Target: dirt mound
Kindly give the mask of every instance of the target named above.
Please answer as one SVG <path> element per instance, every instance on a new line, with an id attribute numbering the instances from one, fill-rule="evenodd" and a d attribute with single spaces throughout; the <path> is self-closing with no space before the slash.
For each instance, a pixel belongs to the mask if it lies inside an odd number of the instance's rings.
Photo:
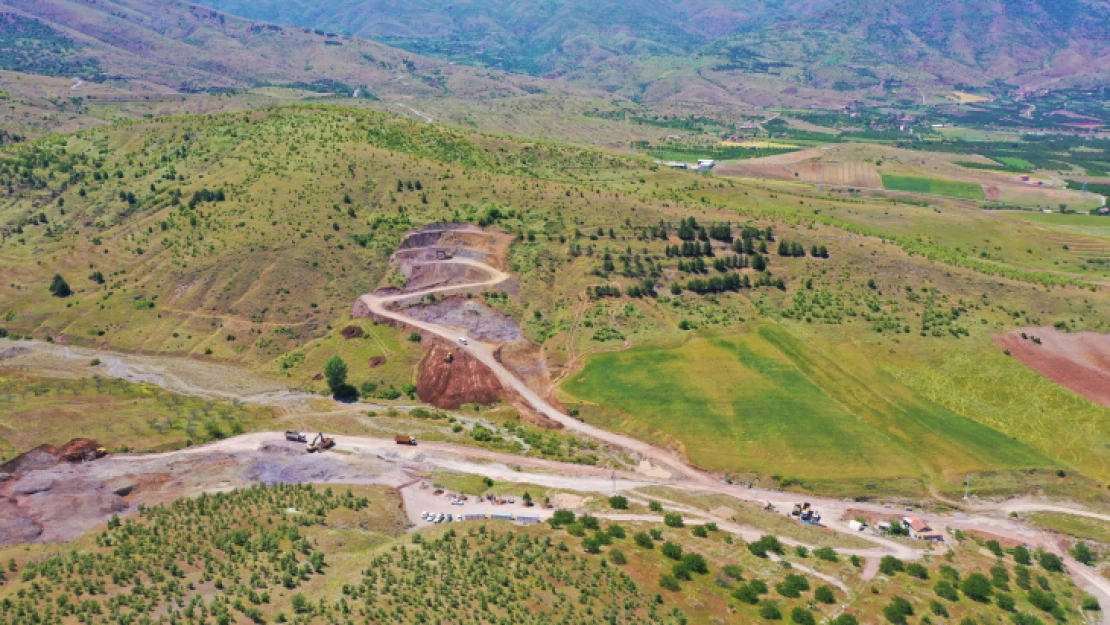
<path id="1" fill-rule="evenodd" d="M 477 339 L 498 342 L 516 341 L 523 339 L 523 333 L 512 318 L 487 306 L 483 302 L 462 297 L 452 297 L 440 300 L 432 304 L 414 306 L 405 309 L 405 314 L 415 319 L 465 329 L 470 336 Z"/>
<path id="2" fill-rule="evenodd" d="M 341 331 L 341 335 L 343 338 L 348 340 L 363 337 L 365 334 L 364 330 L 358 326 L 347 326 Z"/>
<path id="3" fill-rule="evenodd" d="M 437 341 L 429 348 L 420 364 L 417 379 L 417 394 L 421 401 L 443 409 L 456 409 L 468 403 L 491 404 L 505 397 L 504 389 L 491 370 L 467 352 L 455 349 L 443 342 Z"/>
<path id="4" fill-rule="evenodd" d="M 0 472 L 7 474 L 15 474 L 21 472 L 49 468 L 59 463 L 57 448 L 45 444 L 37 447 L 7 462 L 0 466 Z"/>
<path id="5" fill-rule="evenodd" d="M 97 452 L 102 446 L 92 439 L 82 438 L 78 438 L 70 441 L 57 450 L 57 454 L 59 458 L 68 462 L 78 462 L 89 459 L 95 459 Z"/>
<path id="6" fill-rule="evenodd" d="M 368 361 L 368 366 L 371 368 L 375 368 L 384 365 L 387 361 L 386 357 L 381 355 L 372 357 Z"/>
<path id="7" fill-rule="evenodd" d="M 1086 332 L 1074 334 L 1063 333 L 1050 327 L 1018 329 L 994 339 L 996 343 L 1031 368 L 1064 387 L 1105 406 L 1110 407 L 1110 335 Z M 1040 340 L 1040 344 L 1034 341 L 1033 336 Z M 1029 338 L 1023 340 L 1022 332 Z"/>
<path id="8" fill-rule="evenodd" d="M 985 185 L 983 188 L 986 201 L 999 201 L 1001 198 L 1001 190 L 998 186 L 994 185 Z"/>

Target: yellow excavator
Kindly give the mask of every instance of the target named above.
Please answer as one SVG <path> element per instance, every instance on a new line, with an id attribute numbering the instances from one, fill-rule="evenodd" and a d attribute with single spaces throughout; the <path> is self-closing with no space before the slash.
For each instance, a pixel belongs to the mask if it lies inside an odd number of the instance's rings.
<path id="1" fill-rule="evenodd" d="M 335 446 L 335 440 L 329 437 L 325 437 L 321 431 L 307 446 L 307 452 L 312 453 L 329 449 Z"/>

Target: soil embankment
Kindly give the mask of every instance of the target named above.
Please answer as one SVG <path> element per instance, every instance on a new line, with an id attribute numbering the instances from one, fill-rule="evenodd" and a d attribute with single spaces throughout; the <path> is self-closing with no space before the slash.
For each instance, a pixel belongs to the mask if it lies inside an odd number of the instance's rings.
<path id="1" fill-rule="evenodd" d="M 1031 368 L 1064 387 L 1105 406 L 1110 407 L 1110 335 L 1087 332 L 1071 334 L 1061 332 L 1051 327 L 1016 329 L 994 340 L 997 344 Z"/>
<path id="2" fill-rule="evenodd" d="M 465 404 L 491 404 L 505 398 L 505 391 L 491 370 L 469 353 L 437 340 L 428 350 L 419 367 L 416 384 L 417 394 L 421 401 L 443 409 L 456 409 Z"/>

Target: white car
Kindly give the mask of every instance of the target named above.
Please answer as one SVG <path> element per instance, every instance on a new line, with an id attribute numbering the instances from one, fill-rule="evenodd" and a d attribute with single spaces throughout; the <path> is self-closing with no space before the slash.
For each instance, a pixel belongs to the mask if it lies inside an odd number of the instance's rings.
<path id="1" fill-rule="evenodd" d="M 421 517 L 422 520 L 426 520 L 429 518 L 429 514 L 427 511 L 423 511 L 425 512 L 422 512 Z"/>
<path id="2" fill-rule="evenodd" d="M 465 337 L 461 337 L 460 336 L 459 341 L 462 345 L 468 345 L 468 339 Z"/>
<path id="3" fill-rule="evenodd" d="M 435 522 L 439 523 L 443 522 L 444 518 L 445 518 L 443 513 L 439 513 L 436 517 Z"/>

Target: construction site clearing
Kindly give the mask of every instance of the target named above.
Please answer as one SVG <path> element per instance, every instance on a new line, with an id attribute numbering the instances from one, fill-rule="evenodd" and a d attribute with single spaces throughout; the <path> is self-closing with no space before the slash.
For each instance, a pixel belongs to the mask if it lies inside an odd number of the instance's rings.
<path id="1" fill-rule="evenodd" d="M 530 499 L 523 499 L 519 501 L 514 497 L 501 497 L 491 494 L 476 497 L 448 491 L 430 486 L 427 482 L 421 482 L 418 488 L 406 488 L 402 490 L 410 516 L 411 521 L 418 526 L 442 523 L 482 520 L 497 520 L 513 522 L 525 525 L 539 523 L 552 515 L 556 507 L 549 503 L 537 504 Z M 467 507 L 464 509 L 455 508 L 447 509 L 440 509 L 445 499 L 450 506 Z M 425 509 L 417 518 L 414 514 L 417 509 Z"/>

